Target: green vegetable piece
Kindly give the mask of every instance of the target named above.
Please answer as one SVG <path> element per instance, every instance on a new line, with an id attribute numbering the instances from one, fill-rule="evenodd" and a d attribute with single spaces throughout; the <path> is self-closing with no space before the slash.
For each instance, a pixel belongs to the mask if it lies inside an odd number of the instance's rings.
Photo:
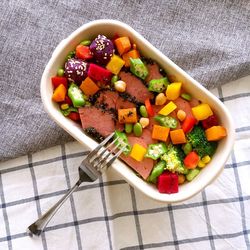
<path id="1" fill-rule="evenodd" d="M 146 155 L 145 153 L 145 157 L 150 158 L 154 160 L 156 160 L 160 158 L 163 154 L 167 152 L 167 147 L 165 143 L 158 143 L 154 144 L 149 144 L 147 150 Z"/>
<path id="2" fill-rule="evenodd" d="M 165 76 L 164 78 L 156 79 L 154 79 L 149 82 L 148 89 L 150 91 L 160 93 L 164 91 L 167 87 L 169 83 L 167 78 Z"/>
<path id="3" fill-rule="evenodd" d="M 148 72 L 147 68 L 141 60 L 142 59 L 136 58 L 137 59 L 130 58 L 130 70 L 133 74 L 142 79 L 145 80 L 148 74 Z"/>
<path id="4" fill-rule="evenodd" d="M 139 109 L 141 116 L 145 117 L 146 119 L 148 116 L 148 115 L 146 107 L 143 105 L 141 105 Z"/>
<path id="5" fill-rule="evenodd" d="M 57 72 L 57 76 L 61 76 L 59 77 L 64 76 L 64 69 L 60 68 L 59 68 Z"/>
<path id="6" fill-rule="evenodd" d="M 170 116 L 169 116 L 158 115 L 154 117 L 155 121 L 156 121 L 162 126 L 171 128 L 175 129 L 176 128 L 178 123 L 176 119 Z"/>
<path id="7" fill-rule="evenodd" d="M 188 154 L 192 151 L 192 147 L 191 143 L 187 142 L 189 143 L 184 144 L 182 147 L 183 150 L 186 156 Z"/>
<path id="8" fill-rule="evenodd" d="M 68 116 L 71 112 L 78 112 L 78 109 L 73 107 L 69 107 L 68 109 L 62 110 L 63 109 L 60 110 L 61 112 L 64 116 Z"/>
<path id="9" fill-rule="evenodd" d="M 70 51 L 67 56 L 65 60 L 66 61 L 69 59 L 73 58 L 75 55 L 75 51 Z"/>
<path id="10" fill-rule="evenodd" d="M 80 44 L 85 46 L 89 46 L 91 43 L 91 41 L 89 40 L 83 40 Z"/>
<path id="11" fill-rule="evenodd" d="M 194 149 L 201 158 L 207 155 L 211 156 L 215 153 L 218 143 L 215 141 L 208 141 L 206 137 L 205 132 L 201 126 L 200 125 L 196 125 L 192 130 L 192 131 L 187 134 L 187 141 L 192 144 L 193 151 Z"/>
<path id="12" fill-rule="evenodd" d="M 182 93 L 181 96 L 182 98 L 188 101 L 191 101 L 192 97 L 191 95 L 186 93 Z"/>
<path id="13" fill-rule="evenodd" d="M 142 134 L 143 130 L 141 124 L 137 122 L 137 123 L 134 124 L 133 129 L 133 133 L 136 135 L 134 136 L 140 137 Z"/>
<path id="14" fill-rule="evenodd" d="M 133 124 L 131 124 L 127 123 L 126 125 L 125 123 L 125 132 L 128 134 L 132 132 L 133 130 Z"/>
<path id="15" fill-rule="evenodd" d="M 111 81 L 113 84 L 119 80 L 119 77 L 116 75 L 114 75 L 111 80 Z"/>
<path id="16" fill-rule="evenodd" d="M 130 143 L 129 145 L 128 139 L 125 133 L 124 133 L 120 131 L 116 130 L 114 135 L 114 139 L 118 138 L 116 142 L 115 140 L 115 145 L 117 145 L 119 149 L 122 149 L 123 147 L 123 152 L 126 156 L 127 155 L 130 153 L 131 149 L 132 149 Z M 125 145 L 125 149 L 124 147 Z"/>
<path id="17" fill-rule="evenodd" d="M 194 169 L 189 170 L 188 175 L 187 173 L 186 178 L 188 181 L 192 181 L 200 172 L 200 169 L 196 168 Z"/>
<path id="18" fill-rule="evenodd" d="M 70 98 L 72 102 L 74 107 L 79 108 L 77 107 L 81 107 L 85 105 L 85 100 L 83 94 L 83 92 L 81 90 L 76 84 L 72 83 L 69 88 L 68 91 L 68 95 Z"/>
<path id="19" fill-rule="evenodd" d="M 162 174 L 166 166 L 166 162 L 164 161 L 159 161 L 154 167 L 149 177 L 148 176 L 148 181 L 154 183 L 158 182 L 157 181 L 157 177 Z"/>
<path id="20" fill-rule="evenodd" d="M 161 156 L 161 160 L 164 160 L 166 163 L 166 169 L 172 172 L 176 172 L 182 174 L 186 174 L 188 173 L 188 169 L 184 166 L 183 161 L 183 160 L 185 156 L 183 152 L 180 147 L 170 144 L 167 147 L 167 152 Z"/>

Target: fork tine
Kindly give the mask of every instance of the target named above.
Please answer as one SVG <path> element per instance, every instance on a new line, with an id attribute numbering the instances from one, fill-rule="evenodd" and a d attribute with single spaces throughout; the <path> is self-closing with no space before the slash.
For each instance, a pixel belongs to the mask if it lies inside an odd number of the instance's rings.
<path id="1" fill-rule="evenodd" d="M 88 154 L 87 158 L 89 159 L 93 157 L 110 139 L 114 136 L 114 131 L 113 133 L 109 135 L 109 136 L 105 138 L 105 140 L 100 143 L 95 149 Z"/>
<path id="2" fill-rule="evenodd" d="M 107 168 L 117 159 L 126 147 L 126 145 L 124 145 L 113 157 L 113 158 L 109 160 L 106 164 Z"/>
<path id="3" fill-rule="evenodd" d="M 116 140 L 117 142 L 119 138 L 118 137 L 110 143 L 107 147 L 103 147 L 103 149 L 101 153 L 98 155 L 101 156 L 106 152 L 107 152 L 107 151 L 109 148 L 110 147 L 114 144 L 115 144 Z"/>
<path id="4" fill-rule="evenodd" d="M 106 156 L 104 160 L 103 158 L 100 162 L 99 161 L 95 167 L 97 168 L 97 166 L 99 170 L 102 170 L 107 168 L 116 160 L 126 147 L 128 145 L 124 145 L 111 159 L 107 162 L 106 161 L 109 156 L 113 153 L 116 148 L 117 150 L 118 144 L 109 154 L 107 157 Z"/>
<path id="5" fill-rule="evenodd" d="M 110 155 L 114 153 L 114 151 L 121 145 L 117 144 L 103 157 L 102 158 L 102 154 L 98 155 L 98 157 L 96 157 L 94 161 L 97 163 L 93 166 L 96 168 L 97 168 L 97 166 L 102 164 L 107 160 Z M 111 145 L 113 145 L 113 143 L 112 143 L 106 148 L 105 152 L 107 152 L 107 150 L 109 150 Z"/>

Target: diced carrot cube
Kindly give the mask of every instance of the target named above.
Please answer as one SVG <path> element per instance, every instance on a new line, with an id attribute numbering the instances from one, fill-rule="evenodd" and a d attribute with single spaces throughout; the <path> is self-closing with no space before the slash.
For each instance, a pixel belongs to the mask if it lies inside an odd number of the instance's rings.
<path id="1" fill-rule="evenodd" d="M 89 96 L 90 95 L 94 95 L 99 89 L 99 88 L 95 82 L 89 77 L 85 78 L 85 79 L 80 86 L 80 88 L 84 93 L 85 94 Z"/>
<path id="2" fill-rule="evenodd" d="M 186 139 L 185 134 L 183 130 L 184 129 L 177 129 L 170 131 L 170 137 L 173 144 L 181 144 L 186 143 Z"/>
<path id="3" fill-rule="evenodd" d="M 120 37 L 118 38 L 114 41 L 117 49 L 120 55 L 121 55 L 127 52 L 131 49 L 131 45 L 130 41 L 128 37 Z"/>
<path id="4" fill-rule="evenodd" d="M 166 142 L 167 141 L 170 129 L 171 128 L 161 126 L 159 125 L 154 125 L 153 128 L 152 135 L 152 139 L 154 139 Z"/>

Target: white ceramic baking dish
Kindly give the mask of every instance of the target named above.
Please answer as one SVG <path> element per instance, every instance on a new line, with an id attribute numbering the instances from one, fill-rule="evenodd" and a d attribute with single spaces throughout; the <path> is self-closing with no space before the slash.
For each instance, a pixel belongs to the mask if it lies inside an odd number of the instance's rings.
<path id="1" fill-rule="evenodd" d="M 41 96 L 45 109 L 54 121 L 78 141 L 93 150 L 98 144 L 85 134 L 79 125 L 69 119 L 64 117 L 59 110 L 57 104 L 53 102 L 51 98 L 53 91 L 51 81 L 51 77 L 56 75 L 58 68 L 63 66 L 66 55 L 77 46 L 82 40 L 95 38 L 99 34 L 103 34 L 111 38 L 116 33 L 121 36 L 128 36 L 137 46 L 139 50 L 144 56 L 149 57 L 158 62 L 167 73 L 175 77 L 177 81 L 183 82 L 185 89 L 197 98 L 209 104 L 219 117 L 222 125 L 227 128 L 228 136 L 220 142 L 217 150 L 211 161 L 192 182 L 180 186 L 178 194 L 162 194 L 157 191 L 156 187 L 144 181 L 140 178 L 125 164 L 118 159 L 112 166 L 127 182 L 148 196 L 156 200 L 168 203 L 181 202 L 193 196 L 204 189 L 208 185 L 214 181 L 222 171 L 233 146 L 235 134 L 232 119 L 228 111 L 222 102 L 196 81 L 153 46 L 144 38 L 127 24 L 114 20 L 97 20 L 83 25 L 60 43 L 55 50 L 43 73 L 41 81 Z"/>

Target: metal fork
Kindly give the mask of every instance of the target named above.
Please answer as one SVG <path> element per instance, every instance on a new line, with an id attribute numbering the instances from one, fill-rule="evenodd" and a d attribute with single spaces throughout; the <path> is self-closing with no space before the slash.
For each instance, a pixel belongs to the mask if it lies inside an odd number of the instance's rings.
<path id="1" fill-rule="evenodd" d="M 109 145 L 108 142 L 113 138 L 114 134 L 113 133 L 109 136 L 93 150 L 91 151 L 81 163 L 78 169 L 79 173 L 79 179 L 73 187 L 53 206 L 37 220 L 27 228 L 27 233 L 31 236 L 35 235 L 39 236 L 44 229 L 55 214 L 62 205 L 79 186 L 83 182 L 93 182 L 98 179 L 107 168 L 117 159 L 124 149 L 125 149 L 126 145 L 122 145 L 123 142 L 117 136 Z"/>

